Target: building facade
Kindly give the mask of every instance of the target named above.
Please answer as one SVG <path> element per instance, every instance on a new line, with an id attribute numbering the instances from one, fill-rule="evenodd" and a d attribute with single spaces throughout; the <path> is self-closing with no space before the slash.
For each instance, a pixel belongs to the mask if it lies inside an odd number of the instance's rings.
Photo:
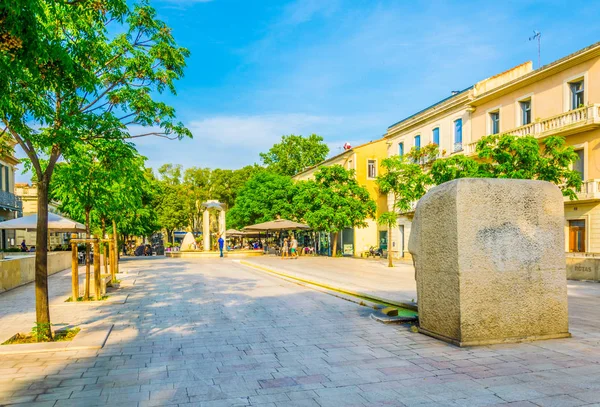
<path id="1" fill-rule="evenodd" d="M 412 115 L 407 118 L 388 127 L 385 137 L 388 156 L 403 155 L 414 148 L 419 148 L 432 143 L 439 145 L 440 157 L 446 157 L 463 151 L 463 144 L 470 133 L 470 111 L 468 104 L 472 95 L 472 86 L 462 91 L 454 92 L 447 98 Z M 396 227 L 392 234 L 392 253 L 395 258 L 406 258 L 410 257 L 407 246 L 414 212 L 399 213 Z M 389 201 L 389 211 L 393 210 L 393 203 Z"/>
<path id="2" fill-rule="evenodd" d="M 579 157 L 573 168 L 581 174 L 583 185 L 574 202 L 565 197 L 565 252 L 600 253 L 600 42 L 533 71 L 532 63 L 528 62 L 477 83 L 472 87 L 457 93 L 389 127 L 385 137 L 388 141 L 388 156 L 406 153 L 413 147 L 423 146 L 431 142 L 439 144 L 441 157 L 456 154 L 475 155 L 476 142 L 485 136 L 493 134 L 530 135 L 540 139 L 554 135 L 565 137 L 566 143 L 574 147 Z M 398 252 L 398 257 L 409 257 L 406 249 L 413 213 L 405 213 L 398 216 L 399 229 L 396 233 L 398 239 L 392 243 L 403 249 Z"/>
<path id="3" fill-rule="evenodd" d="M 18 161 L 14 156 L 10 155 L 0 156 L 0 221 L 10 220 L 22 215 L 22 207 L 20 199 L 14 194 L 15 182 L 15 172 Z M 15 232 L 11 230 L 0 230 L 0 250 L 9 248 L 16 244 Z"/>
<path id="4" fill-rule="evenodd" d="M 475 143 L 484 135 L 496 133 L 521 136 L 528 135 L 541 139 L 554 135 L 565 137 L 566 143 L 574 148 L 579 157 L 573 168 L 581 174 L 583 185 L 574 202 L 565 197 L 565 252 L 600 253 L 600 42 L 536 70 L 531 71 L 497 87 L 477 90 L 470 104 L 472 108 L 472 143 L 465 147 L 466 154 L 474 154 Z"/>
<path id="5" fill-rule="evenodd" d="M 38 198 L 37 185 L 34 184 L 30 185 L 26 183 L 17 183 L 15 186 L 15 194 L 19 197 L 22 202 L 22 211 L 24 216 L 37 214 L 38 204 L 37 200 Z M 36 242 L 36 232 L 34 231 L 17 230 L 15 232 L 17 245 L 18 244 L 25 240 L 27 246 L 35 246 Z M 48 247 L 52 249 L 67 243 L 69 234 L 67 233 L 49 233 L 48 242 Z M 49 212 L 58 213 L 56 204 L 49 204 L 48 206 Z"/>
<path id="6" fill-rule="evenodd" d="M 379 192 L 376 183 L 376 179 L 381 170 L 381 160 L 387 157 L 387 145 L 385 139 L 380 139 L 356 147 L 350 148 L 341 153 L 322 162 L 315 166 L 309 168 L 293 177 L 295 181 L 314 179 L 314 174 L 322 166 L 340 165 L 349 170 L 354 170 L 357 182 L 368 190 L 371 197 L 377 204 L 377 217 L 382 213 L 387 211 L 387 197 Z M 378 225 L 376 219 L 366 219 L 367 227 L 361 228 L 346 229 L 339 234 L 338 246 L 342 251 L 344 255 L 360 256 L 372 247 L 382 247 L 385 251 L 388 247 L 387 236 L 387 228 L 383 225 Z"/>

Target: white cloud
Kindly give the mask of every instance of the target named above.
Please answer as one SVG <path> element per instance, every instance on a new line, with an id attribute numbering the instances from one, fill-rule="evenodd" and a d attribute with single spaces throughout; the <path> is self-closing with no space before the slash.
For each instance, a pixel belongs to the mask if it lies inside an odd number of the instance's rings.
<path id="1" fill-rule="evenodd" d="M 165 163 L 179 163 L 186 167 L 238 168 L 260 162 L 259 153 L 267 151 L 271 146 L 279 141 L 282 135 L 295 134 L 307 135 L 314 133 L 324 136 L 334 154 L 338 147 L 346 140 L 337 142 L 330 136 L 339 133 L 340 129 L 348 126 L 348 118 L 310 115 L 301 113 L 271 114 L 249 116 L 237 115 L 221 115 L 190 121 L 187 125 L 195 138 L 178 141 L 171 141 L 155 138 L 145 138 L 136 140 L 139 151 L 149 158 L 148 165 L 155 168 Z"/>
<path id="2" fill-rule="evenodd" d="M 284 8 L 283 16 L 277 25 L 279 28 L 283 25 L 298 25 L 309 21 L 315 17 L 321 15 L 329 16 L 338 9 L 339 4 L 339 0 L 330 0 L 326 1 L 320 0 L 298 0 Z"/>

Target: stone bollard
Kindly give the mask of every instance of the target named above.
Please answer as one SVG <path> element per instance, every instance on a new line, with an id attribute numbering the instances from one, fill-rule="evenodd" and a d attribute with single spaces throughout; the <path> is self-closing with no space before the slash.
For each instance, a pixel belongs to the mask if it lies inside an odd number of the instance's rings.
<path id="1" fill-rule="evenodd" d="M 420 332 L 460 346 L 465 346 L 569 337 L 568 325 L 564 235 L 564 211 L 562 194 L 557 187 L 547 182 L 527 180 L 491 179 L 459 179 L 445 183 L 430 190 L 417 204 L 408 248 L 413 257 L 417 286 Z"/>

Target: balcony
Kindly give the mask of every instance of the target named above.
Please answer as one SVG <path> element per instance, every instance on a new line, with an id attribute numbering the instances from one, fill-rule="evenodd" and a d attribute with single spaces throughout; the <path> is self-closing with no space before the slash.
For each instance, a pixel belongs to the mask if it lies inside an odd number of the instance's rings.
<path id="1" fill-rule="evenodd" d="M 0 191 L 0 209 L 12 211 L 16 211 L 20 213 L 22 212 L 22 202 L 20 197 L 18 197 L 12 193 L 7 191 Z"/>
<path id="2" fill-rule="evenodd" d="M 600 104 L 591 104 L 586 106 L 544 119 L 500 133 L 503 134 L 508 134 L 516 136 L 523 136 L 530 135 L 539 138 L 543 138 L 555 135 L 566 136 L 600 127 Z M 474 155 L 477 142 L 466 144 L 464 151 L 466 155 Z"/>
<path id="3" fill-rule="evenodd" d="M 577 200 L 571 201 L 568 197 L 564 197 L 564 202 L 582 202 L 589 201 L 600 200 L 600 179 L 592 179 L 582 182 L 580 189 L 576 192 Z"/>

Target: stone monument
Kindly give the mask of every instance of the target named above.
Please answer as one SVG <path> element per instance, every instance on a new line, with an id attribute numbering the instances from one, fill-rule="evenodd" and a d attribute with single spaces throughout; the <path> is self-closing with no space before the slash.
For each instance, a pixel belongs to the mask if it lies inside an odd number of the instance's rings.
<path id="1" fill-rule="evenodd" d="M 460 346 L 465 346 L 568 337 L 567 293 L 565 263 L 563 196 L 557 187 L 547 182 L 527 180 L 491 179 L 459 179 L 445 183 L 430 190 L 417 204 L 408 247 L 415 263 L 420 331 L 426 334 Z"/>
<path id="2" fill-rule="evenodd" d="M 187 232 L 181 244 L 181 250 L 185 251 L 194 250 L 196 249 L 196 242 L 194 237 L 192 233 L 191 232 Z"/>
<path id="3" fill-rule="evenodd" d="M 204 251 L 210 251 L 212 247 L 211 245 L 210 226 L 210 209 L 216 209 L 219 211 L 218 222 L 218 233 L 225 241 L 226 237 L 226 223 L 225 210 L 224 205 L 215 200 L 210 200 L 201 204 L 204 209 L 203 216 L 203 247 Z"/>

